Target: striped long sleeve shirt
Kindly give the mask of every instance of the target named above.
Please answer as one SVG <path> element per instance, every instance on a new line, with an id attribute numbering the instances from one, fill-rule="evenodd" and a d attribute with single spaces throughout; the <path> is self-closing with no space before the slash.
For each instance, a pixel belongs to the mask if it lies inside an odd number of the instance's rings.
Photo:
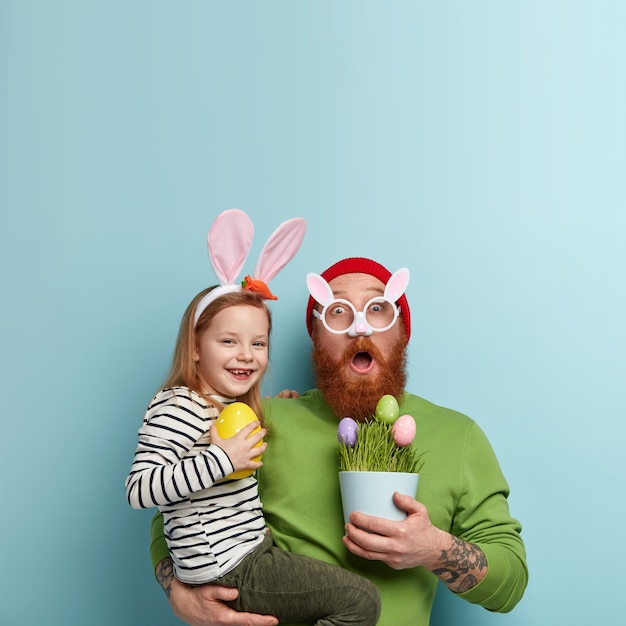
<path id="1" fill-rule="evenodd" d="M 214 580 L 232 569 L 263 540 L 266 526 L 254 476 L 238 480 L 223 479 L 235 470 L 226 453 L 220 448 L 210 443 L 208 429 L 219 413 L 217 408 L 206 403 L 201 396 L 185 387 L 176 387 L 158 392 L 149 405 L 138 435 L 139 440 L 126 484 L 127 499 L 133 508 L 158 507 L 164 516 L 165 534 L 172 557 L 177 578 L 184 582 L 196 584 Z M 229 403 L 230 399 L 218 398 L 222 403 Z"/>

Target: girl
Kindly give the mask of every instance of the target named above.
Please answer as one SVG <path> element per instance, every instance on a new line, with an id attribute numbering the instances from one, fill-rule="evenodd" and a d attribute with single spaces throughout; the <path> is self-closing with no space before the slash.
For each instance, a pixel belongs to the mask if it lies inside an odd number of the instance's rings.
<path id="1" fill-rule="evenodd" d="M 271 313 L 264 300 L 273 297 L 265 285 L 259 292 L 236 285 L 222 285 L 200 292 L 188 306 L 181 324 L 170 373 L 163 386 L 150 403 L 139 433 L 139 441 L 126 483 L 126 493 L 132 508 L 159 507 L 164 516 L 165 533 L 177 578 L 186 584 L 215 584 L 239 588 L 238 598 L 229 604 L 237 610 L 276 616 L 282 622 L 314 623 L 321 625 L 375 625 L 380 613 L 380 595 L 369 580 L 333 565 L 277 549 L 264 519 L 255 476 L 234 480 L 228 478 L 233 472 L 262 467 L 262 462 L 252 460 L 264 452 L 268 443 L 257 445 L 266 435 L 260 398 L 261 381 L 268 364 Z M 221 408 L 234 401 L 246 402 L 256 413 L 260 423 L 251 423 L 230 439 L 220 439 L 214 424 Z M 262 281 L 246 278 L 247 285 L 257 286 Z M 261 431 L 251 434 L 261 424 Z"/>

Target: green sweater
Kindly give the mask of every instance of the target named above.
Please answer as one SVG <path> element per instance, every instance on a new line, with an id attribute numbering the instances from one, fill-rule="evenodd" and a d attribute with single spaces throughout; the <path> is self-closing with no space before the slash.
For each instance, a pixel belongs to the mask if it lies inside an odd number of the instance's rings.
<path id="1" fill-rule="evenodd" d="M 397 571 L 380 562 L 366 560 L 349 553 L 342 544 L 343 522 L 337 468 L 337 418 L 316 389 L 296 399 L 272 399 L 265 401 L 266 421 L 270 431 L 262 468 L 258 472 L 260 494 L 267 522 L 278 545 L 287 550 L 338 564 L 367 577 L 378 586 L 384 601 L 379 626 L 427 626 L 438 582 L 434 575 L 423 567 Z M 414 445 L 425 454 L 425 463 L 420 473 L 417 497 L 427 508 L 433 525 L 481 547 L 487 559 L 489 572 L 480 583 L 460 597 L 494 611 L 509 612 L 523 596 L 528 576 L 520 523 L 510 516 L 507 502 L 508 486 L 490 444 L 476 423 L 462 414 L 435 405 L 414 395 L 404 394 L 399 413 L 415 417 L 417 429 Z M 162 519 L 158 513 L 152 528 L 151 556 L 154 566 L 168 554 L 162 530 Z"/>

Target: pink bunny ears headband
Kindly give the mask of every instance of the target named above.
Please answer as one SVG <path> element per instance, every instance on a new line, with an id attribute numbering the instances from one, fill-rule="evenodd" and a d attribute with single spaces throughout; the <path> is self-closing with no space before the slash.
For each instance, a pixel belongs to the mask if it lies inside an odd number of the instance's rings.
<path id="1" fill-rule="evenodd" d="M 266 242 L 260 254 L 252 275 L 247 275 L 241 283 L 235 283 L 251 249 L 254 230 L 252 222 L 246 213 L 238 209 L 229 209 L 219 214 L 211 226 L 207 237 L 209 258 L 219 282 L 218 286 L 205 295 L 197 305 L 194 315 L 194 328 L 200 316 L 210 303 L 225 294 L 248 289 L 258 292 L 266 299 L 278 299 L 271 292 L 267 285 L 295 255 L 301 245 L 305 231 L 305 220 L 301 218 L 293 218 L 280 224 Z"/>

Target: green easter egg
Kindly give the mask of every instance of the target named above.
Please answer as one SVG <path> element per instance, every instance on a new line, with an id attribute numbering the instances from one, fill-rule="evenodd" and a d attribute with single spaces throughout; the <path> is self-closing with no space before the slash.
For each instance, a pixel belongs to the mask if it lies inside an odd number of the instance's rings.
<path id="1" fill-rule="evenodd" d="M 394 396 L 390 395 L 383 395 L 377 403 L 375 417 L 389 424 L 393 424 L 399 417 L 399 408 L 398 403 Z"/>

